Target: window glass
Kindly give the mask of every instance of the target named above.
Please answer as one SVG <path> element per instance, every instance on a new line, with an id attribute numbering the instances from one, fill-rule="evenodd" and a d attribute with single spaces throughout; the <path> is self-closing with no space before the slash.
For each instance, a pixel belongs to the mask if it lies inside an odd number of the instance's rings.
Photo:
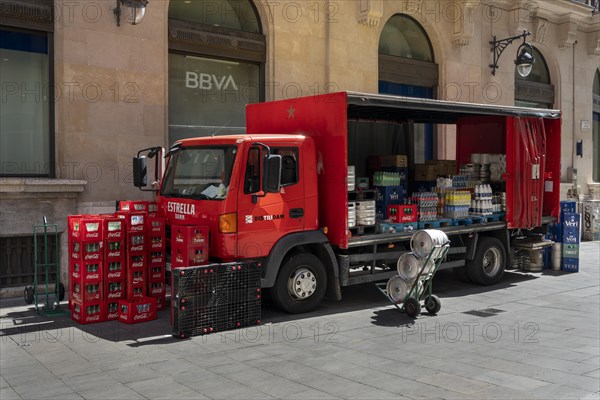
<path id="1" fill-rule="evenodd" d="M 260 191 L 260 176 L 261 170 L 260 165 L 261 157 L 261 153 L 260 148 L 254 147 L 249 150 L 247 162 L 245 175 L 244 192 L 247 194 L 255 193 Z"/>
<path id="2" fill-rule="evenodd" d="M 40 35 L 0 30 L 0 84 L 2 88 L 2 96 L 0 110 L 0 175 L 9 176 L 48 176 L 50 172 L 50 138 L 49 111 L 50 99 L 48 41 L 46 34 Z"/>
<path id="3" fill-rule="evenodd" d="M 397 14 L 390 18 L 384 27 L 379 42 L 379 53 L 382 54 L 412 59 L 429 62 L 434 62 L 433 53 L 427 36 L 420 24 L 410 17 L 401 14 Z"/>
<path id="4" fill-rule="evenodd" d="M 169 6 L 169 18 L 180 20 L 217 26 L 249 32 L 256 33 L 261 33 L 260 27 L 256 13 L 252 5 L 249 0 L 222 0 L 218 1 L 212 0 L 171 0 Z"/>
<path id="5" fill-rule="evenodd" d="M 279 155 L 282 156 L 282 160 L 281 183 L 282 186 L 289 186 L 295 184 L 299 182 L 299 176 L 298 169 L 299 171 L 298 160 L 298 148 L 271 148 L 271 154 Z"/>
<path id="6" fill-rule="evenodd" d="M 259 87 L 259 65 L 238 61 L 229 61 L 169 53 L 169 139 L 170 145 L 179 139 L 217 134 L 245 133 L 245 104 L 258 102 L 260 94 Z"/>

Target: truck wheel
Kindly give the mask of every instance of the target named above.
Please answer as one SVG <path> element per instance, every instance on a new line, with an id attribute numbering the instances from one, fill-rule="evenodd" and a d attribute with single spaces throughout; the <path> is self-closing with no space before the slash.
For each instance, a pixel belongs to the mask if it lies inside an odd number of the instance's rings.
<path id="1" fill-rule="evenodd" d="M 506 264 L 506 253 L 503 245 L 499 240 L 491 237 L 480 236 L 477 246 L 474 259 L 467 264 L 467 270 L 469 278 L 474 282 L 484 285 L 493 285 L 500 281 L 504 273 Z"/>
<path id="2" fill-rule="evenodd" d="M 320 304 L 324 297 L 327 285 L 327 275 L 324 267 L 322 263 L 315 255 L 304 253 L 294 255 L 285 261 L 280 270 L 276 281 L 272 291 L 272 297 L 275 304 L 281 309 L 290 313 L 304 313 L 313 310 Z"/>

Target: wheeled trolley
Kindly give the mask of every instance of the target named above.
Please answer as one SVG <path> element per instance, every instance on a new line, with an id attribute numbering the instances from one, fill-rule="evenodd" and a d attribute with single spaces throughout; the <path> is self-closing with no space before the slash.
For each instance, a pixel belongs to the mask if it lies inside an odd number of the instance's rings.
<path id="1" fill-rule="evenodd" d="M 59 233 L 57 224 L 48 224 L 45 216 L 42 225 L 34 225 L 34 280 L 33 284 L 26 287 L 24 291 L 24 299 L 27 304 L 35 304 L 35 308 L 37 313 L 51 314 L 62 313 L 60 309 L 60 301 L 64 300 L 65 292 L 64 286 L 60 281 L 59 244 Z M 50 290 L 52 273 L 55 275 L 53 291 Z M 40 307 L 40 296 L 45 296 L 45 302 L 43 307 Z M 40 285 L 44 285 L 44 291 L 40 292 Z"/>
<path id="2" fill-rule="evenodd" d="M 408 281 L 401 276 L 392 277 L 387 283 L 375 283 L 378 289 L 399 311 L 404 312 L 412 318 L 416 318 L 421 312 L 421 301 L 423 301 L 423 305 L 429 314 L 434 315 L 440 311 L 441 307 L 441 302 L 438 296 L 432 294 L 432 281 L 435 274 L 438 270 L 446 255 L 450 246 L 447 242 L 446 244 L 433 246 L 426 258 L 422 259 L 417 270 L 417 276 Z"/>

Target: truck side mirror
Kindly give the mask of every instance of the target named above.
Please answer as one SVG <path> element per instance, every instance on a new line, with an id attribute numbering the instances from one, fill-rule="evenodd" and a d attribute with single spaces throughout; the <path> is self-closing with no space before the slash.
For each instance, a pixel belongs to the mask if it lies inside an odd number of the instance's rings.
<path id="1" fill-rule="evenodd" d="M 147 173 L 146 156 L 142 156 L 138 157 L 133 157 L 133 183 L 135 187 L 142 188 L 147 186 Z"/>
<path id="2" fill-rule="evenodd" d="M 277 193 L 280 191 L 281 183 L 281 179 L 282 157 L 279 155 L 268 155 L 264 160 L 263 191 L 266 193 Z"/>

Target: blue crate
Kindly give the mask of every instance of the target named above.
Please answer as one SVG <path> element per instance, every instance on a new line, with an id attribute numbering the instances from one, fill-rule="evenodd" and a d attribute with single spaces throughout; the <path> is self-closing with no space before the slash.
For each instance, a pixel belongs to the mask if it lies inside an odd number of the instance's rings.
<path id="1" fill-rule="evenodd" d="M 560 205 L 561 221 L 562 219 L 562 214 L 569 213 L 576 213 L 576 202 L 571 200 L 568 200 L 564 201 L 560 201 Z"/>
<path id="2" fill-rule="evenodd" d="M 563 233 L 562 243 L 565 244 L 579 244 L 580 242 L 580 232 L 579 228 L 564 228 Z"/>
<path id="3" fill-rule="evenodd" d="M 563 227 L 562 223 L 553 223 L 548 225 L 548 239 L 549 239 L 553 241 L 561 243 L 563 239 Z"/>
<path id="4" fill-rule="evenodd" d="M 376 194 L 376 202 L 382 206 L 384 205 L 402 204 L 406 196 L 406 187 L 401 185 L 399 186 L 375 186 Z"/>
<path id="5" fill-rule="evenodd" d="M 579 213 L 565 213 L 561 216 L 563 216 L 562 223 L 564 228 L 579 228 L 581 225 L 581 214 Z"/>
<path id="6" fill-rule="evenodd" d="M 578 272 L 579 270 L 579 259 L 577 258 L 563 258 L 562 261 L 561 270 L 565 272 Z"/>
<path id="7" fill-rule="evenodd" d="M 416 231 L 418 228 L 418 223 L 378 223 L 378 229 L 379 233 L 398 233 L 410 231 Z"/>
<path id="8" fill-rule="evenodd" d="M 435 191 L 436 186 L 437 182 L 435 181 L 414 181 L 412 184 L 413 192 L 431 192 Z"/>

